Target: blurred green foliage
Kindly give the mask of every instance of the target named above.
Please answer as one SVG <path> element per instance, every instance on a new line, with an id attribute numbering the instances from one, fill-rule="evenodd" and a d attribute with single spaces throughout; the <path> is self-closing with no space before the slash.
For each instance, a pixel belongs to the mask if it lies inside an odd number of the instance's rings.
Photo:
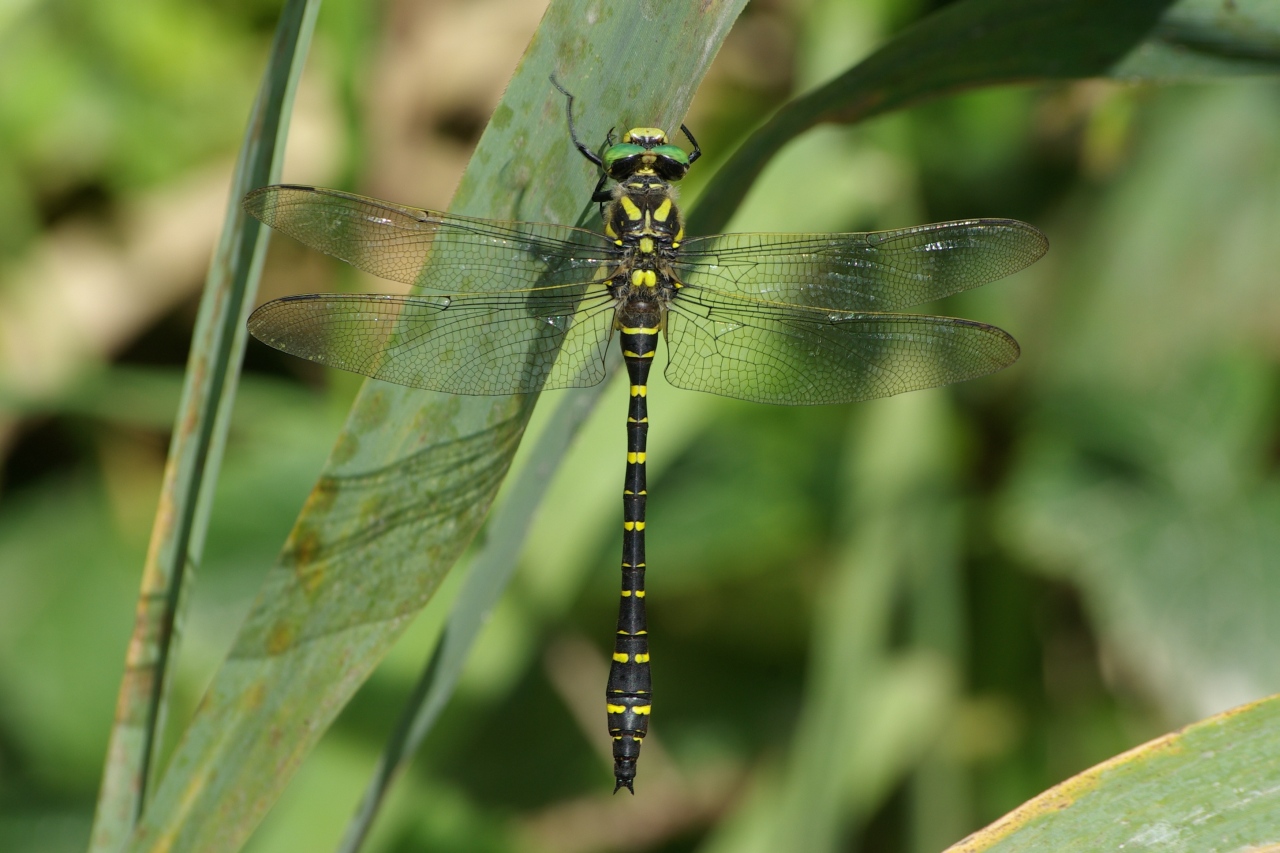
<path id="1" fill-rule="evenodd" d="M 612 387 L 552 485 L 514 583 L 482 637 L 457 696 L 391 800 L 370 846 L 377 850 L 817 849 L 856 843 L 875 850 L 935 851 L 1069 775 L 1180 723 L 1280 690 L 1276 558 L 1280 552 L 1279 357 L 1280 87 L 1267 80 L 1163 89 L 1092 82 L 967 93 L 849 129 L 822 129 L 790 145 L 763 176 L 729 229 L 852 230 L 974 216 L 1022 217 L 1050 235 L 1051 255 L 1016 278 L 952 299 L 938 310 L 1003 325 L 1022 341 L 1024 361 L 992 379 L 858 406 L 796 409 L 762 407 L 654 386 L 649 581 L 659 712 L 635 801 L 610 800 L 600 727 L 575 718 L 578 695 L 595 704 L 603 677 L 576 664 L 584 647 L 603 661 L 616 606 L 616 481 L 621 472 L 621 387 Z M 185 345 L 182 310 L 155 319 L 115 365 L 92 371 L 36 404 L 0 412 L 0 849 L 55 851 L 84 847 Z M 255 2 L 92 4 L 64 1 L 0 12 L 0 265 L 18 265 L 60 221 L 88 216 L 112 229 L 129 200 L 234 154 L 270 33 L 275 4 Z M 327 454 L 353 385 L 252 350 L 200 573 L 185 624 L 174 720 L 188 718 Z M 714 159 L 789 88 L 813 86 L 928 10 L 915 3 L 776 2 L 751 6 L 699 94 L 688 121 Z M 335 844 L 449 604 L 449 585 L 341 716 L 252 842 L 252 850 L 318 850 Z M 404 4 L 390 4 L 385 32 L 330 23 L 353 20 L 349 5 L 335 2 L 320 16 L 318 83 L 353 109 L 377 96 L 351 67 L 404 25 Z M 513 755 L 501 736 L 513 702 L 523 709 L 525 751 Z M 613 831 L 621 813 L 638 814 L 644 837 L 621 845 Z M 379 130 L 355 125 L 341 144 L 359 149 Z M 502 3 L 474 3 L 499 22 Z"/>

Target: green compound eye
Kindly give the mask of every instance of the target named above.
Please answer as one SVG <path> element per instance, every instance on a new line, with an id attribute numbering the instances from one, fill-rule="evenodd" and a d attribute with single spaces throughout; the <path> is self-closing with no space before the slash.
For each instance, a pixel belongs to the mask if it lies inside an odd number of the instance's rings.
<path id="1" fill-rule="evenodd" d="M 660 157 L 671 159 L 686 167 L 690 165 L 689 155 L 682 149 L 674 145 L 658 145 L 651 149 L 654 154 Z"/>
<path id="2" fill-rule="evenodd" d="M 606 150 L 602 158 L 607 171 L 614 164 L 622 160 L 632 157 L 638 156 L 644 153 L 645 149 L 640 145 L 632 143 L 620 143 L 612 146 Z"/>

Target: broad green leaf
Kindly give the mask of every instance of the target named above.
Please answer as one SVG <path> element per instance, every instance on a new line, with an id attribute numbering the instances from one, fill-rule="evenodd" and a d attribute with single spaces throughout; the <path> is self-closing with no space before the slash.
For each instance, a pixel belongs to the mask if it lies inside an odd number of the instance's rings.
<path id="1" fill-rule="evenodd" d="M 1064 851 L 1158 850 L 1162 853 L 1198 853 L 1274 849 L 1280 844 L 1280 697 L 1273 697 L 1220 714 L 1152 741 L 1094 767 L 1049 790 L 994 823 L 948 849 L 948 853 Z"/>
<path id="2" fill-rule="evenodd" d="M 425 393 L 373 382 L 366 384 L 333 453 L 231 651 L 186 732 L 131 849 L 235 850 L 240 846 L 342 706 L 433 593 L 480 526 L 521 437 L 535 398 L 469 398 Z M 572 147 L 563 128 L 564 102 L 546 80 L 552 71 L 577 97 L 578 130 L 586 140 L 602 139 L 610 126 L 676 125 L 742 3 L 601 8 L 584 0 L 564 0 L 552 4 L 475 153 L 451 209 L 469 215 L 561 222 L 584 221 L 594 210 L 584 202 L 596 180 L 592 169 Z M 616 73 L 618 68 L 646 68 L 644 77 Z"/>
<path id="3" fill-rule="evenodd" d="M 820 123 L 850 124 L 964 89 L 1000 84 L 1113 76 L 1129 79 L 1187 80 L 1230 74 L 1273 74 L 1280 69 L 1280 7 L 1262 1 L 1224 6 L 1204 0 L 1131 0 L 1122 4 L 1104 0 L 961 0 L 923 19 L 834 80 L 786 104 L 751 135 L 709 182 L 704 199 L 688 218 L 689 233 L 706 234 L 721 231 L 765 165 L 790 140 Z"/>
<path id="4" fill-rule="evenodd" d="M 90 850 L 115 851 L 125 842 L 141 815 L 156 775 L 165 724 L 167 697 L 176 650 L 178 614 L 191 569 L 201 561 L 211 505 L 238 382 L 246 338 L 245 321 L 253 304 L 266 247 L 266 236 L 260 224 L 246 216 L 236 201 L 246 190 L 279 178 L 290 112 L 319 7 L 319 0 L 290 0 L 277 28 L 270 65 L 265 73 L 236 168 L 222 236 L 208 272 L 146 563 L 97 806 Z"/>

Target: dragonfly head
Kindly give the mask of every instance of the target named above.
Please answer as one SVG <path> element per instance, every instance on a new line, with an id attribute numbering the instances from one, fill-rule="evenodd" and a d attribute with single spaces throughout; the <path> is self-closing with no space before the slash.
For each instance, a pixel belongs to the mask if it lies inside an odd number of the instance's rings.
<path id="1" fill-rule="evenodd" d="M 603 168 L 610 178 L 621 181 L 634 175 L 654 174 L 666 181 L 678 181 L 684 177 L 691 164 L 691 156 L 678 146 L 670 144 L 667 134 L 659 128 L 633 128 L 623 135 L 621 142 L 611 145 L 603 154 Z"/>

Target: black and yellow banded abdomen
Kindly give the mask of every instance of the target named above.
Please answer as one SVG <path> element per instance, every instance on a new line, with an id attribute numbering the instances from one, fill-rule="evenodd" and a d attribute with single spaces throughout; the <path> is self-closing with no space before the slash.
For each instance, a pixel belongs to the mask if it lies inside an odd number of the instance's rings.
<path id="1" fill-rule="evenodd" d="M 606 692 L 606 707 L 609 731 L 613 741 L 615 792 L 624 787 L 632 791 L 641 743 L 647 733 L 651 707 L 651 685 L 645 599 L 645 569 L 646 449 L 648 425 L 647 379 L 659 332 L 657 315 L 620 313 L 621 341 L 630 384 L 627 426 L 627 451 L 623 498 L 624 510 L 621 596 L 613 656 Z"/>

